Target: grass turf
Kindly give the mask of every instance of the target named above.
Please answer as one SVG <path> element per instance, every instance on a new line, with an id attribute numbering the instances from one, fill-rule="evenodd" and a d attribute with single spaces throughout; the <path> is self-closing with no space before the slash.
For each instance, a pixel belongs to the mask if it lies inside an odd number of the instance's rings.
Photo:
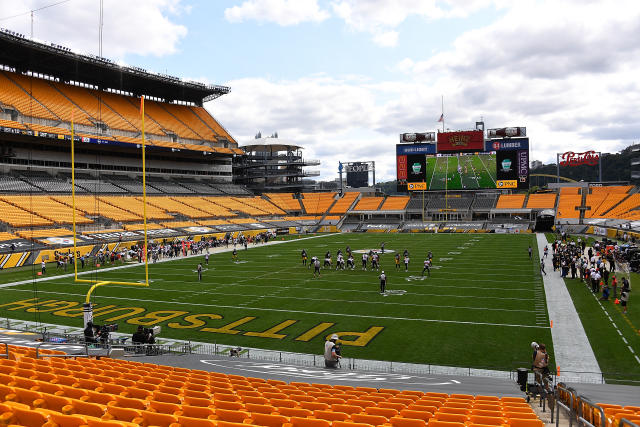
<path id="1" fill-rule="evenodd" d="M 495 178 L 496 170 L 495 155 L 487 154 L 477 154 L 473 155 L 462 155 L 438 157 L 427 157 L 426 170 L 426 177 L 428 184 L 429 190 L 455 190 L 466 189 L 495 188 L 496 184 Z M 460 166 L 460 172 L 457 171 Z"/>
<path id="2" fill-rule="evenodd" d="M 97 289 L 94 295 L 97 323 L 118 322 L 122 330 L 132 332 L 138 323 L 153 324 L 150 311 L 165 311 L 164 316 L 176 316 L 159 322 L 163 326 L 162 337 L 312 353 L 321 353 L 325 335 L 342 332 L 346 342 L 343 352 L 348 357 L 448 365 L 509 369 L 527 362 L 530 357 L 529 343 L 533 341 L 552 342 L 547 318 L 536 318 L 535 303 L 540 300 L 546 305 L 537 263 L 529 260 L 526 247 L 537 245 L 533 235 L 435 234 L 349 234 L 345 233 L 291 241 L 278 245 L 250 247 L 249 251 L 239 250 L 239 263 L 232 262 L 230 253 L 212 254 L 202 282 L 197 281 L 196 267 L 203 257 L 178 260 L 150 265 L 151 288 L 143 288 L 109 285 Z M 35 283 L 41 304 L 37 311 L 6 304 L 34 297 L 34 283 L 0 288 L 0 314 L 5 317 L 77 326 L 81 324 L 81 310 L 61 312 L 62 303 L 54 302 L 44 305 L 45 300 L 68 301 L 70 306 L 83 301 L 89 285 L 74 283 L 72 278 L 59 278 Z M 394 252 L 385 254 L 380 261 L 388 276 L 388 289 L 398 293 L 384 296 L 379 294 L 378 272 L 360 270 L 360 254 L 356 254 L 356 269 L 347 271 L 323 270 L 321 278 L 313 278 L 312 271 L 301 265 L 300 252 L 302 248 L 322 259 L 326 251 L 331 251 L 334 262 L 337 249 L 349 246 L 354 250 L 378 248 L 382 240 L 386 241 L 386 250 L 409 251 L 412 257 L 408 273 L 394 268 Z M 138 281 L 145 277 L 141 265 L 130 268 L 98 273 L 99 280 Z M 430 278 L 421 279 L 422 262 L 430 249 L 434 254 L 434 268 Z M 383 328 L 362 346 L 352 345 L 359 336 L 347 334 L 376 330 L 371 328 Z M 139 308 L 147 312 L 118 318 L 131 309 L 99 315 L 110 304 L 114 309 Z M 12 282 L 29 271 L 0 275 L 2 283 Z"/>

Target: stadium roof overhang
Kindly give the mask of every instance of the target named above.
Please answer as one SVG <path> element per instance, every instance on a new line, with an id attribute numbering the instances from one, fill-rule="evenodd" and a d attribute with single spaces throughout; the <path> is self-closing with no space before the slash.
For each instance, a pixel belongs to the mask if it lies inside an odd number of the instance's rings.
<path id="1" fill-rule="evenodd" d="M 172 76 L 152 73 L 137 67 L 121 66 L 108 59 L 96 56 L 78 54 L 62 46 L 39 43 L 28 39 L 20 35 L 0 29 L 0 65 L 8 66 L 18 72 L 31 72 L 55 77 L 64 82 L 74 81 L 92 85 L 101 89 L 113 89 L 137 95 L 153 96 L 166 102 L 177 101 L 187 101 L 201 106 L 204 101 L 208 101 L 230 92 L 229 86 L 207 85 L 198 82 L 184 81 Z"/>
<path id="2" fill-rule="evenodd" d="M 247 152 L 270 152 L 291 151 L 296 150 L 304 148 L 303 147 L 288 141 L 278 138 L 274 138 L 268 137 L 266 138 L 259 138 L 254 140 L 251 144 L 247 144 L 240 147 Z"/>

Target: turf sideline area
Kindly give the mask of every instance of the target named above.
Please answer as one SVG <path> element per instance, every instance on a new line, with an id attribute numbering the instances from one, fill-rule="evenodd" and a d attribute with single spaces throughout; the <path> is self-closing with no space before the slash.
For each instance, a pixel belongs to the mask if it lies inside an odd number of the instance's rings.
<path id="1" fill-rule="evenodd" d="M 277 244 L 281 244 L 295 242 L 302 240 L 312 239 L 331 236 L 337 233 L 322 234 L 278 241 L 274 240 L 261 244 L 252 246 L 248 246 L 248 249 L 257 248 Z M 155 264 L 187 259 L 192 258 L 202 258 L 203 252 L 197 254 L 159 259 Z M 118 270 L 142 266 L 144 263 L 130 263 L 130 264 L 104 268 L 99 270 L 101 273 Z M 74 273 L 37 278 L 35 281 L 41 282 L 74 277 Z M 25 280 L 0 284 L 0 288 L 11 287 L 20 285 L 33 283 L 34 279 Z M 228 252 L 232 252 L 234 248 L 230 247 L 221 247 L 210 248 L 208 253 L 213 254 Z M 94 274 L 96 272 L 92 270 L 78 272 L 78 276 Z"/>
<path id="2" fill-rule="evenodd" d="M 544 259 L 544 246 L 549 245 L 545 233 L 537 233 L 539 259 L 544 260 L 547 273 L 543 278 L 549 318 L 554 323 L 551 332 L 553 341 L 555 361 L 560 372 L 558 381 L 598 383 L 601 379 L 601 370 L 598 363 L 585 331 L 564 281 L 550 266 L 550 258 Z"/>

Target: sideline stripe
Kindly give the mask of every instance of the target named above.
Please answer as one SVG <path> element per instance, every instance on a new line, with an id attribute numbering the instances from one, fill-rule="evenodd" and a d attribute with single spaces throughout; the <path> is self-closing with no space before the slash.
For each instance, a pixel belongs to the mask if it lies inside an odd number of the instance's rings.
<path id="1" fill-rule="evenodd" d="M 341 234 L 339 233 L 333 233 L 329 234 L 326 234 L 282 241 L 272 241 L 252 248 L 260 248 L 276 244 L 282 244 L 317 238 L 329 237 Z M 132 264 L 87 271 L 78 273 L 78 276 L 84 275 L 88 275 L 105 272 L 142 266 L 145 264 L 137 263 Z M 74 277 L 73 273 L 68 274 L 59 275 L 35 279 L 36 283 Z M 174 258 L 170 258 L 159 260 L 156 264 L 193 258 L 201 257 L 205 254 L 198 254 L 196 255 L 188 255 L 184 257 Z M 15 286 L 25 284 L 32 284 L 34 281 L 33 277 L 30 279 L 3 284 L 0 284 L 0 288 Z M 234 249 L 220 248 L 214 248 L 212 254 L 230 252 Z M 223 249 L 218 251 L 214 249 Z"/>
<path id="2" fill-rule="evenodd" d="M 110 299 L 165 304 L 195 306 L 238 309 L 245 310 L 273 312 L 278 312 L 308 314 L 328 316 L 380 319 L 395 320 L 412 321 L 430 323 L 443 323 L 494 326 L 542 329 L 549 329 L 549 326 L 542 326 L 480 322 L 427 319 L 410 318 L 386 316 L 379 316 L 356 314 L 349 314 L 330 312 L 321 312 L 283 309 L 261 308 L 254 307 L 250 308 L 226 305 L 195 303 L 191 302 L 163 301 L 120 297 L 106 296 L 101 296 L 102 299 Z M 66 292 L 38 291 L 42 294 L 49 294 L 84 297 L 84 294 L 73 294 Z M 17 289 L 13 291 L 24 292 L 33 292 L 30 290 L 19 290 Z"/>

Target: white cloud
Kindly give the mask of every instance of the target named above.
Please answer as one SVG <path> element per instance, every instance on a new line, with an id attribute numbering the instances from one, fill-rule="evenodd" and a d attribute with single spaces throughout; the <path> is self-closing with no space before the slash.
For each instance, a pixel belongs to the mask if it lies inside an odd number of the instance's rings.
<path id="1" fill-rule="evenodd" d="M 633 41 L 640 40 L 640 3 L 625 2 L 625 14 L 618 13 L 605 2 L 559 5 L 554 0 L 520 4 L 507 12 L 498 22 L 460 35 L 450 50 L 425 58 L 410 57 L 400 61 L 393 69 L 401 78 L 381 82 L 355 76 L 343 79 L 321 76 L 282 81 L 259 78 L 231 81 L 232 93 L 209 105 L 216 115 L 241 142 L 248 142 L 258 130 L 268 133 L 278 131 L 281 137 L 293 140 L 306 147 L 307 156 L 322 158 L 322 179 L 335 178 L 337 160 L 376 160 L 379 179 L 393 179 L 395 174 L 394 149 L 398 133 L 409 131 L 427 131 L 439 129 L 440 96 L 444 94 L 445 126 L 451 129 L 469 129 L 483 116 L 487 127 L 526 125 L 531 141 L 531 158 L 552 162 L 557 152 L 594 150 L 615 152 L 640 138 L 636 109 L 640 102 L 640 85 L 637 80 L 637 71 L 640 67 L 640 47 Z"/>
<path id="2" fill-rule="evenodd" d="M 334 14 L 345 21 L 348 27 L 354 31 L 371 33 L 373 42 L 382 47 L 392 47 L 397 44 L 399 35 L 397 31 L 392 31 L 400 27 L 410 16 L 417 16 L 427 20 L 433 20 L 454 17 L 458 18 L 465 17 L 478 10 L 493 5 L 500 6 L 501 1 L 481 0 L 397 0 L 393 1 L 383 0 L 335 0 L 331 3 Z"/>
<path id="3" fill-rule="evenodd" d="M 319 7 L 317 0 L 245 0 L 241 5 L 228 8 L 224 11 L 225 18 L 230 22 L 235 23 L 253 20 L 260 22 L 272 22 L 282 26 L 297 25 L 304 22 L 321 22 L 329 17 L 329 13 Z"/>
<path id="4" fill-rule="evenodd" d="M 189 11 L 188 7 L 183 6 L 180 0 L 111 0 L 104 3 L 103 34 L 103 56 L 117 60 L 128 54 L 162 56 L 174 53 L 178 50 L 178 44 L 187 35 L 187 28 L 174 22 L 174 18 Z M 98 44 L 99 3 L 92 0 L 72 0 L 34 13 L 34 38 L 66 46 L 77 52 L 98 54 Z M 3 2 L 1 16 L 11 16 L 43 6 L 43 1 L 30 0 L 19 2 Z M 31 22 L 29 14 L 3 21 L 2 26 L 29 36 Z"/>

